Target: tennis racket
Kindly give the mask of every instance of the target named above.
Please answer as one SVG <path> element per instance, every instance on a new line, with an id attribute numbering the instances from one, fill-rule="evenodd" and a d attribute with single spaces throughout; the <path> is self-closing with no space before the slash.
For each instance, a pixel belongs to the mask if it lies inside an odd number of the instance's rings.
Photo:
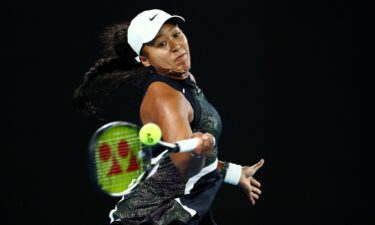
<path id="1" fill-rule="evenodd" d="M 168 143 L 161 140 L 161 133 L 160 129 L 157 125 L 153 124 L 160 132 L 160 136 L 156 135 L 158 140 L 152 140 L 154 134 L 147 134 L 146 140 L 140 138 L 139 132 L 142 127 L 140 127 L 132 123 L 120 121 L 114 121 L 106 124 L 97 129 L 91 138 L 89 146 L 89 156 L 90 170 L 91 177 L 98 188 L 103 192 L 111 196 L 122 196 L 131 192 L 141 183 L 149 177 L 155 172 L 160 161 L 166 157 L 171 153 L 186 152 L 193 150 L 198 145 L 198 139 L 195 138 L 179 141 L 175 143 Z"/>

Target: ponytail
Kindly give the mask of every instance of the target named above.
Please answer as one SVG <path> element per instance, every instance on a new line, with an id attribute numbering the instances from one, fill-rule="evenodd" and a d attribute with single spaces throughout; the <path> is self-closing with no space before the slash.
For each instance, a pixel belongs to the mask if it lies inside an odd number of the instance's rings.
<path id="1" fill-rule="evenodd" d="M 113 89 L 119 86 L 120 82 L 123 82 L 139 88 L 141 84 L 150 72 L 150 69 L 135 61 L 136 54 L 127 42 L 127 30 L 130 22 L 123 22 L 107 27 L 100 38 L 103 45 L 103 58 L 97 61 L 84 76 L 82 82 L 74 92 L 73 95 L 73 107 L 87 115 L 91 115 L 97 117 L 100 110 L 100 103 L 94 101 L 108 94 L 109 90 Z"/>
<path id="2" fill-rule="evenodd" d="M 91 67 L 89 71 L 85 74 L 83 79 L 81 83 L 78 88 L 74 91 L 73 98 L 73 107 L 78 110 L 81 111 L 86 114 L 91 115 L 95 115 L 97 109 L 92 103 L 89 99 L 89 98 L 87 94 L 87 87 L 94 81 L 96 77 L 104 73 L 105 72 L 111 72 L 118 62 L 118 58 L 107 58 L 105 59 L 101 59 L 96 62 L 93 67 Z"/>

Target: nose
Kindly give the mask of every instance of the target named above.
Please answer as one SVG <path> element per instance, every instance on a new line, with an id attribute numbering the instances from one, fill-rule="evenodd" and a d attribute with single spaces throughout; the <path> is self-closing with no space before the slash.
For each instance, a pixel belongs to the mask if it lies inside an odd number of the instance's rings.
<path id="1" fill-rule="evenodd" d="M 176 52 L 180 50 L 181 46 L 180 42 L 176 40 L 171 40 L 171 52 Z"/>

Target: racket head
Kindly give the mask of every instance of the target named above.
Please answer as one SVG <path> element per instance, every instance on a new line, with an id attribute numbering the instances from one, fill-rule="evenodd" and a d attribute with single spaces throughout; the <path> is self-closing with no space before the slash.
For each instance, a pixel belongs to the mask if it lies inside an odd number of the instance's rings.
<path id="1" fill-rule="evenodd" d="M 95 132 L 90 140 L 89 149 L 90 170 L 91 177 L 98 189 L 110 196 L 121 196 L 132 191 L 144 177 L 145 169 L 148 168 L 149 161 L 148 157 L 143 157 L 146 155 L 139 138 L 139 127 L 132 123 L 120 121 L 116 121 L 104 125 Z"/>

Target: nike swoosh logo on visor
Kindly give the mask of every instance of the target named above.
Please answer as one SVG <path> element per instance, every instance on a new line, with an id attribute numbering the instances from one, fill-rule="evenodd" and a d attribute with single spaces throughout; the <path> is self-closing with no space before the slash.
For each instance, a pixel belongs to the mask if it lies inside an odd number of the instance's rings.
<path id="1" fill-rule="evenodd" d="M 151 21 L 158 15 L 158 13 L 154 15 L 154 16 L 148 19 Z"/>

